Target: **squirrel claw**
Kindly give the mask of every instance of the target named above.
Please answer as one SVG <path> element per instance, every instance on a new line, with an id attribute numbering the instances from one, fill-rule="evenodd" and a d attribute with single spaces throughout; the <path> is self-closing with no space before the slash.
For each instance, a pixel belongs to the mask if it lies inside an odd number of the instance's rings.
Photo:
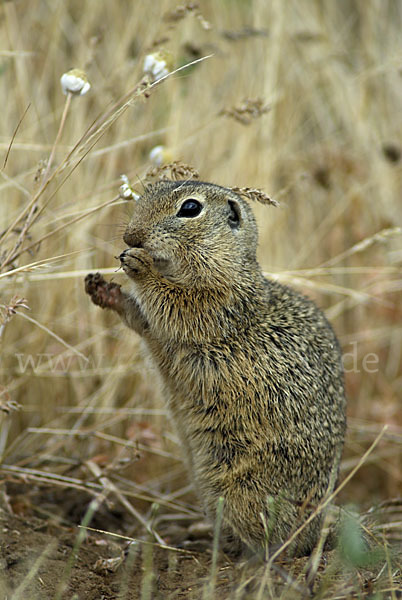
<path id="1" fill-rule="evenodd" d="M 133 279 L 137 278 L 142 274 L 148 273 L 153 264 L 153 260 L 149 253 L 144 248 L 128 248 L 119 257 L 123 269 L 127 275 Z"/>
<path id="2" fill-rule="evenodd" d="M 107 282 L 99 272 L 88 274 L 85 278 L 85 290 L 88 295 L 90 295 L 92 302 L 102 308 L 109 308 L 117 310 L 121 302 L 122 294 L 120 285 L 114 282 Z"/>

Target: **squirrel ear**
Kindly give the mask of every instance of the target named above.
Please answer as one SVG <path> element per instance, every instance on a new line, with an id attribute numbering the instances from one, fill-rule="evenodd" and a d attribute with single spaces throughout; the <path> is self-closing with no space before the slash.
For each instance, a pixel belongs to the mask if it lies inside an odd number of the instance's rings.
<path id="1" fill-rule="evenodd" d="M 231 228 L 234 229 L 238 228 L 240 224 L 240 220 L 241 214 L 240 206 L 234 201 L 229 199 L 228 203 L 229 209 L 229 213 L 228 222 Z"/>

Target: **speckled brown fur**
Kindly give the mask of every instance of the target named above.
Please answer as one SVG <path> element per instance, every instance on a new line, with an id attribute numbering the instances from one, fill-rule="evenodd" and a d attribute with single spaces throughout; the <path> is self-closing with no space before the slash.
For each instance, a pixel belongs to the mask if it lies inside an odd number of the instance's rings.
<path id="1" fill-rule="evenodd" d="M 338 466 L 345 430 L 345 404 L 340 349 L 332 329 L 323 314 L 314 303 L 292 289 L 264 278 L 256 258 L 257 228 L 252 212 L 246 201 L 232 191 L 212 184 L 193 182 L 160 182 L 150 186 L 136 203 L 124 239 L 129 248 L 120 257 L 122 267 L 132 282 L 131 290 L 124 292 L 113 287 L 108 304 L 107 283 L 91 274 L 86 279 L 86 289 L 96 304 L 116 310 L 127 324 L 143 338 L 163 382 L 167 405 L 180 438 L 190 473 L 207 514 L 213 521 L 218 497 L 223 496 L 225 528 L 237 549 L 242 544 L 261 552 L 267 543 L 262 514 L 268 526 L 270 546 L 283 543 L 327 491 L 331 471 Z M 292 549 L 295 554 L 309 553 L 317 540 L 321 523 L 318 517 L 305 529 Z M 176 214 L 187 199 L 194 199 L 202 205 L 201 213 L 193 217 L 181 217 Z"/>

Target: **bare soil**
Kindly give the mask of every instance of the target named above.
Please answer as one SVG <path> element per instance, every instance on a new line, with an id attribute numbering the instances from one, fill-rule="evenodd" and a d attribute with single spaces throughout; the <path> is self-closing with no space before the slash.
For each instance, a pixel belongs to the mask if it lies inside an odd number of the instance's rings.
<path id="1" fill-rule="evenodd" d="M 148 598 L 191 598 L 209 571 L 210 553 L 194 555 L 152 547 L 152 553 L 139 548 L 132 553 L 127 552 L 128 544 L 97 534 L 87 534 L 74 558 L 74 549 L 78 533 L 77 529 L 56 526 L 49 521 L 33 517 L 24 518 L 7 514 L 2 510 L 0 517 L 0 562 L 3 578 L 0 599 L 7 600 L 15 594 L 18 598 L 52 600 L 58 597 L 64 599 L 108 600 L 119 598 L 134 600 L 141 597 L 149 589 Z"/>
<path id="2" fill-rule="evenodd" d="M 106 503 L 94 516 L 89 526 L 106 531 L 123 533 L 120 538 L 82 528 L 78 525 L 88 505 L 88 496 L 69 490 L 41 490 L 36 506 L 31 504 L 28 484 L 8 484 L 4 480 L 0 485 L 0 600 L 157 600 L 161 599 L 212 600 L 243 600 L 266 599 L 301 600 L 305 598 L 369 598 L 377 600 L 395 600 L 402 597 L 401 562 L 385 563 L 381 560 L 371 568 L 350 568 L 341 562 L 337 551 L 323 553 L 313 582 L 308 582 L 308 557 L 291 560 L 284 558 L 276 562 L 268 574 L 266 567 L 255 561 L 235 562 L 221 552 L 218 561 L 215 580 L 211 579 L 212 567 L 212 535 L 201 525 L 185 526 L 170 522 L 158 531 L 172 548 L 164 548 L 139 533 L 135 536 L 139 541 L 133 543 L 124 538 L 124 532 L 133 525 L 131 515 L 109 510 Z"/>

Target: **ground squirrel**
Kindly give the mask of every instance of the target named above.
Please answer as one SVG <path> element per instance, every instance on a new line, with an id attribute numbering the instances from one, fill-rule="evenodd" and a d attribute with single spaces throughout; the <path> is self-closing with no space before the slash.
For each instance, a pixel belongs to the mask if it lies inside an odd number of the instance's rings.
<path id="1" fill-rule="evenodd" d="M 257 261 L 257 225 L 248 203 L 232 190 L 213 184 L 195 181 L 162 181 L 146 187 L 142 196 L 134 202 L 132 217 L 123 236 L 128 248 L 119 257 L 123 269 L 131 281 L 131 290 L 123 291 L 117 283 L 107 283 L 100 274 L 89 274 L 86 279 L 86 290 L 95 304 L 115 310 L 128 326 L 142 337 L 163 382 L 167 405 L 181 441 L 190 473 L 207 515 L 214 521 L 218 497 L 223 497 L 224 530 L 233 548 L 248 547 L 257 551 L 283 543 L 327 492 L 331 473 L 337 472 L 345 431 L 345 403 L 340 348 L 332 329 L 324 315 L 313 302 L 289 287 L 265 278 Z M 291 551 L 297 555 L 309 553 L 316 543 L 320 529 L 320 518 L 315 518 L 298 537 Z"/>

